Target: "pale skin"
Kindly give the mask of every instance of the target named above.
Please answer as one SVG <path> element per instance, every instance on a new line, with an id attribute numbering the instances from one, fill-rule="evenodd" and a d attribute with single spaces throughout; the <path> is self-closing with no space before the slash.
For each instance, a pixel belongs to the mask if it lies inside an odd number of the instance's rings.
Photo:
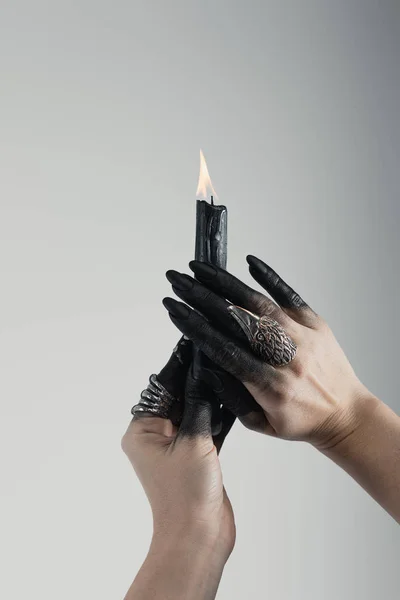
<path id="1" fill-rule="evenodd" d="M 344 469 L 400 523 L 400 418 L 360 382 L 327 324 L 269 267 L 254 257 L 249 257 L 250 272 L 276 302 L 247 286 L 222 269 L 207 272 L 196 262 L 190 264 L 198 281 L 173 271 L 167 274 L 175 292 L 187 305 L 168 298 L 165 305 L 174 324 L 218 366 L 216 374 L 204 373 L 204 379 L 220 401 L 233 411 L 247 427 L 277 437 L 308 442 Z M 141 423 L 133 423 L 124 437 L 123 446 L 140 477 L 153 509 L 155 533 L 149 555 L 126 599 L 169 598 L 195 600 L 214 598 L 223 567 L 234 545 L 234 523 L 232 510 L 224 492 L 218 458 L 211 435 L 184 436 L 173 443 L 176 432 L 165 422 L 148 417 Z M 227 316 L 225 299 L 256 314 L 273 316 L 298 346 L 296 357 L 287 366 L 274 368 L 257 358 L 243 341 L 233 323 Z M 186 552 L 167 550 L 178 547 L 171 540 L 182 539 Z M 160 498 L 167 498 L 170 509 L 161 510 Z M 186 509 L 176 512 L 177 503 L 183 498 Z M 190 577 L 182 567 L 183 560 L 191 565 Z M 257 409 L 249 401 L 249 392 L 257 404 Z M 172 468 L 161 468 L 161 461 Z M 163 429 L 153 434 L 154 426 Z M 233 394 L 236 402 L 229 403 Z"/>
<path id="2" fill-rule="evenodd" d="M 184 416 L 179 432 L 170 421 L 152 416 L 144 416 L 133 420 L 123 438 L 122 447 L 130 460 L 147 494 L 153 512 L 153 537 L 147 557 L 124 600 L 212 600 L 215 596 L 224 566 L 234 546 L 235 540 L 235 526 L 232 508 L 223 486 L 222 475 L 216 447 L 211 434 L 211 405 L 204 396 L 201 384 L 191 379 L 190 394 L 194 402 L 186 404 Z M 222 439 L 216 445 L 220 447 Z"/>

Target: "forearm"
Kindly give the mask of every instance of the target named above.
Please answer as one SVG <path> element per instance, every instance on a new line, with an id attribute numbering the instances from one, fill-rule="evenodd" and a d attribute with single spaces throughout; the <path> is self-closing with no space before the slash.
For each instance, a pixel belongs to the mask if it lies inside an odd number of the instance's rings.
<path id="1" fill-rule="evenodd" d="M 214 600 L 226 560 L 216 551 L 211 543 L 207 543 L 194 537 L 164 538 L 160 536 L 153 540 L 148 555 L 126 596 L 124 600 Z"/>
<path id="2" fill-rule="evenodd" d="M 350 475 L 390 514 L 400 523 L 400 417 L 393 412 L 388 406 L 371 396 L 363 401 L 355 427 L 345 438 L 330 448 L 321 451 L 339 465 Z"/>

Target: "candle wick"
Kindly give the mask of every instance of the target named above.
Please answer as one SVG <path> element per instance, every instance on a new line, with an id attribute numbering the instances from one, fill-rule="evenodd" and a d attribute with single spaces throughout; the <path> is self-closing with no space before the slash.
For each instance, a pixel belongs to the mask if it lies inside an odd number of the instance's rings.
<path id="1" fill-rule="evenodd" d="M 214 202 L 213 195 L 211 195 L 211 205 L 214 206 Z"/>

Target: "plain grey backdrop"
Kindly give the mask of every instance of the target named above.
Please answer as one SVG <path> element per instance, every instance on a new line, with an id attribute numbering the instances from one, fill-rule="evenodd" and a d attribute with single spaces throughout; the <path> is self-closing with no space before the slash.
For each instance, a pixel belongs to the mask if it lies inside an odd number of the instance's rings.
<path id="1" fill-rule="evenodd" d="M 163 275 L 168 268 L 185 269 L 194 252 L 195 195 L 199 148 L 203 148 L 217 193 L 229 210 L 229 269 L 249 282 L 244 255 L 251 252 L 267 260 L 330 323 L 362 380 L 395 410 L 400 411 L 399 376 L 399 105 L 400 14 L 398 2 L 355 0 L 315 1 L 164 0 L 2 0 L 0 7 L 0 314 L 1 598 L 54 600 L 122 598 L 146 554 L 151 534 L 151 517 L 146 499 L 120 447 L 120 439 L 130 419 L 130 410 L 151 373 L 162 367 L 178 337 L 160 302 L 171 291 Z M 225 570 L 218 597 L 222 600 L 249 598 L 289 600 L 393 600 L 399 597 L 399 531 L 393 521 L 345 473 L 307 445 L 264 438 L 235 425 L 222 454 L 225 482 L 235 510 L 238 529 L 237 546 Z"/>

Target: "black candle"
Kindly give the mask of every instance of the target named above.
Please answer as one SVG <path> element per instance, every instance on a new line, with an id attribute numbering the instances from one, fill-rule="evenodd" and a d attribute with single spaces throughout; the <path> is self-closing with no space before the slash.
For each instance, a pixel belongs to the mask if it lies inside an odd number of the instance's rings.
<path id="1" fill-rule="evenodd" d="M 211 195 L 211 204 L 204 200 L 197 200 L 196 215 L 196 232 L 195 259 L 203 262 L 207 262 L 219 267 L 226 268 L 227 258 L 227 210 L 225 206 L 221 205 L 215 205 Z"/>
<path id="2" fill-rule="evenodd" d="M 200 168 L 199 183 L 197 191 L 196 224 L 196 232 L 195 259 L 204 262 L 208 262 L 225 269 L 227 261 L 227 208 L 223 205 L 215 205 L 214 202 L 216 195 L 211 182 L 203 153 L 200 150 Z"/>
<path id="3" fill-rule="evenodd" d="M 203 262 L 207 262 L 225 269 L 227 262 L 227 208 L 223 205 L 215 205 L 214 202 L 216 195 L 209 176 L 207 166 L 202 151 L 200 151 L 200 171 L 198 188 L 196 194 L 197 198 L 196 209 L 196 226 L 195 259 Z M 200 370 L 202 366 L 212 367 L 211 361 L 195 348 L 193 354 L 193 369 L 195 373 Z M 219 404 L 215 404 L 213 411 L 213 421 L 212 425 L 213 435 L 217 435 L 220 431 L 221 427 L 220 411 Z M 209 198 L 210 202 L 206 202 Z"/>

